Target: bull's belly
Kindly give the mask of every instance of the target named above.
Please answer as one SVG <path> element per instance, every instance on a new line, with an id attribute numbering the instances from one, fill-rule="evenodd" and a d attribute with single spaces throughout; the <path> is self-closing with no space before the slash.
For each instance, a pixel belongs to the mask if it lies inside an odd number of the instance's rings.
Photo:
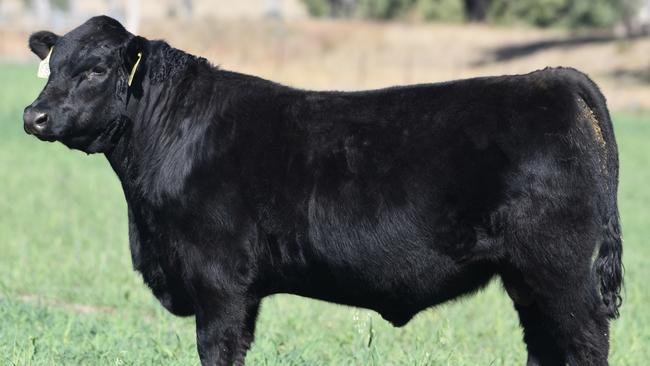
<path id="1" fill-rule="evenodd" d="M 458 264 L 447 257 L 430 257 L 421 257 L 422 262 L 414 263 L 386 263 L 372 267 L 359 268 L 341 267 L 324 267 L 314 266 L 308 271 L 300 274 L 299 278 L 292 279 L 290 284 L 282 292 L 318 299 L 339 304 L 364 308 L 376 311 L 385 319 L 397 326 L 403 326 L 415 315 L 422 310 L 474 291 L 487 284 L 495 272 L 493 266 L 488 264 Z"/>

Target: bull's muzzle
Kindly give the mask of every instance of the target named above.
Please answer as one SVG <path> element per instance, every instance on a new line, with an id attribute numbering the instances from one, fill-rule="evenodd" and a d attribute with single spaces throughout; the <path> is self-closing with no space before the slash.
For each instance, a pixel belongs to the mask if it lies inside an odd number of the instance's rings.
<path id="1" fill-rule="evenodd" d="M 49 121 L 47 113 L 41 111 L 29 106 L 24 111 L 23 118 L 25 131 L 29 134 L 32 134 L 37 136 L 43 133 L 45 130 Z"/>

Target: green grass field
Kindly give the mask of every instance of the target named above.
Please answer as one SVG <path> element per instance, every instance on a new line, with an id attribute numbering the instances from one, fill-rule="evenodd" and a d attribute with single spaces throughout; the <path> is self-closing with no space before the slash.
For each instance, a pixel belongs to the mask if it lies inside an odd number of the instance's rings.
<path id="1" fill-rule="evenodd" d="M 131 267 L 127 238 L 126 207 L 118 181 L 103 156 L 90 156 L 69 150 L 60 144 L 43 143 L 23 133 L 22 111 L 37 95 L 44 82 L 35 77 L 35 65 L 1 65 L 0 70 L 0 365 L 141 365 L 158 364 L 181 365 L 199 364 L 195 349 L 193 318 L 178 319 L 164 311 Z M 286 295 L 271 297 L 264 301 L 258 325 L 257 339 L 247 359 L 250 365 L 523 365 L 526 355 L 515 313 L 508 298 L 496 281 L 478 295 L 425 311 L 403 328 L 395 329 L 375 313 Z M 642 365 L 650 359 L 650 137 L 650 115 L 614 114 L 621 159 L 620 204 L 625 241 L 626 289 L 621 318 L 612 325 L 612 365 Z"/>

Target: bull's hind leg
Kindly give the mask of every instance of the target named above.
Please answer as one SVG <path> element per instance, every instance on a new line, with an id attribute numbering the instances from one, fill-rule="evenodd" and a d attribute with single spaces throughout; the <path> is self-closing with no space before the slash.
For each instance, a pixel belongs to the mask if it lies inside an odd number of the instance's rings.
<path id="1" fill-rule="evenodd" d="M 598 294 L 596 284 L 589 275 L 585 276 L 567 273 L 562 284 L 553 284 L 551 280 L 546 284 L 536 281 L 534 286 L 520 286 L 513 290 L 513 284 L 504 279 L 504 283 L 515 304 L 524 333 L 524 340 L 528 349 L 528 365 L 607 365 L 608 345 L 608 319 L 601 300 Z M 523 278 L 531 277 L 525 273 Z M 579 272 L 579 268 L 574 269 Z"/>
<path id="2" fill-rule="evenodd" d="M 574 207 L 547 207 L 543 210 L 536 210 L 537 215 L 527 215 L 525 221 L 519 216 L 519 227 L 512 221 L 507 239 L 508 263 L 501 274 L 506 289 L 515 302 L 524 331 L 524 338 L 529 351 L 529 365 L 607 365 L 608 345 L 608 317 L 606 308 L 600 296 L 598 282 L 592 268 L 592 259 L 602 238 L 602 230 L 598 217 L 586 205 L 581 207 L 577 200 Z"/>
<path id="3" fill-rule="evenodd" d="M 508 271 L 502 275 L 502 277 L 505 289 L 513 301 L 514 306 L 517 311 L 523 331 L 523 337 L 528 351 L 527 366 L 565 365 L 564 355 L 562 351 L 558 346 L 554 337 L 546 326 L 550 321 L 540 310 L 538 306 L 534 301 L 531 290 L 523 281 L 520 274 L 515 271 Z"/>
<path id="4" fill-rule="evenodd" d="M 515 302 L 524 332 L 524 339 L 529 351 L 529 365 L 569 365 L 573 366 L 606 365 L 609 346 L 609 320 L 606 306 L 601 298 L 599 285 L 592 262 L 600 244 L 603 240 L 603 220 L 588 189 L 577 189 L 578 184 L 565 184 L 565 187 L 545 186 L 527 192 L 509 206 L 504 231 L 505 259 L 501 273 L 506 289 Z M 545 183 L 562 182 L 565 177 L 559 172 Z"/>
<path id="5" fill-rule="evenodd" d="M 523 329 L 523 337 L 528 349 L 527 366 L 565 365 L 565 359 L 564 354 L 558 346 L 554 337 L 544 325 L 549 321 L 543 313 L 534 305 L 524 306 L 515 304 Z"/>

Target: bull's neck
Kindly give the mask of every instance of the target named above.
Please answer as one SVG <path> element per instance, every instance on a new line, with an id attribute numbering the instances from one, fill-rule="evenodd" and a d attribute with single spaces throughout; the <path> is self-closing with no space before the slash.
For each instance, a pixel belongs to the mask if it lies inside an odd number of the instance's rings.
<path id="1" fill-rule="evenodd" d="M 208 128 L 212 116 L 207 112 L 203 119 L 191 118 L 193 109 L 202 107 L 196 105 L 188 106 L 187 102 L 196 91 L 192 87 L 192 75 L 209 68 L 205 61 L 175 49 L 162 42 L 152 42 L 143 68 L 137 71 L 143 73 L 139 84 L 131 86 L 126 108 L 126 117 L 129 122 L 129 126 L 114 148 L 105 154 L 120 179 L 128 199 L 130 194 L 140 195 L 142 191 L 152 191 L 152 185 L 162 177 L 177 184 L 183 179 L 182 163 L 173 160 L 183 158 L 183 151 L 189 143 L 200 143 L 199 139 L 206 135 L 195 131 Z M 189 132 L 198 139 L 193 141 L 187 137 Z"/>

